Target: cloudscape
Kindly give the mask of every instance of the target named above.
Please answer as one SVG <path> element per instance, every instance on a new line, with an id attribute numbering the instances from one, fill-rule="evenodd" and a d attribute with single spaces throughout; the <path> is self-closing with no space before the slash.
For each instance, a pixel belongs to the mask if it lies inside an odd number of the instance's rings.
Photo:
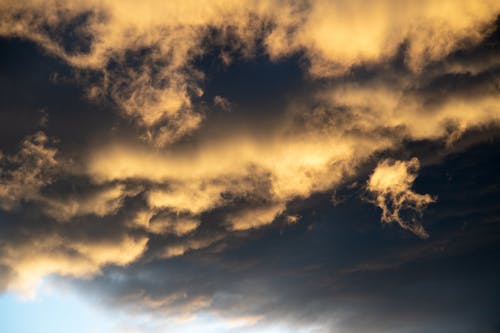
<path id="1" fill-rule="evenodd" d="M 0 332 L 165 333 L 175 332 L 442 333 L 500 333 L 500 145 L 500 2 L 496 0 L 349 0 L 212 0 L 208 1 L 118 0 L 0 0 Z"/>

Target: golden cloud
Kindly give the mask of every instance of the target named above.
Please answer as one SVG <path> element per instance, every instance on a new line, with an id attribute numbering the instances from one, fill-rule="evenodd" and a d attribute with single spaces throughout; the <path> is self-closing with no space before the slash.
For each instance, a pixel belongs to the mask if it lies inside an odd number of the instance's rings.
<path id="1" fill-rule="evenodd" d="M 258 228 L 265 225 L 272 223 L 277 216 L 282 213 L 285 209 L 285 205 L 282 203 L 267 205 L 263 207 L 251 208 L 247 208 L 243 210 L 229 215 L 228 220 L 233 230 L 245 230 L 254 228 Z"/>
<path id="2" fill-rule="evenodd" d="M 162 216 L 150 220 L 147 230 L 153 233 L 160 234 L 172 233 L 179 237 L 188 234 L 193 231 L 197 229 L 201 222 L 197 219 L 189 217 L 160 217 Z"/>
<path id="3" fill-rule="evenodd" d="M 48 216 L 60 221 L 67 221 L 78 216 L 93 215 L 101 217 L 116 213 L 122 207 L 125 197 L 136 194 L 136 191 L 127 190 L 123 184 L 117 184 L 119 185 L 107 186 L 92 193 L 88 193 L 84 195 L 69 195 L 63 199 L 59 198 L 53 198 L 46 196 L 39 198 L 40 202 L 44 204 L 44 213 Z"/>
<path id="4" fill-rule="evenodd" d="M 375 204 L 382 209 L 381 221 L 387 223 L 396 222 L 403 228 L 411 231 L 421 238 L 427 238 L 428 235 L 421 223 L 415 217 L 411 217 L 411 220 L 405 220 L 400 215 L 403 210 L 411 210 L 420 215 L 425 207 L 436 200 L 428 194 L 420 194 L 416 193 L 411 190 L 413 183 L 416 178 L 419 167 L 419 162 L 416 157 L 408 161 L 393 161 L 385 160 L 379 163 L 370 177 L 367 184 L 367 190 L 371 192 L 375 195 Z"/>
<path id="5" fill-rule="evenodd" d="M 19 244 L 7 244 L 2 247 L 2 255 L 0 263 L 10 268 L 13 273 L 13 277 L 7 285 L 8 288 L 18 291 L 27 296 L 33 296 L 36 290 L 36 286 L 43 277 L 53 274 L 83 278 L 88 278 L 99 273 L 101 268 L 106 265 L 113 264 L 123 266 L 135 261 L 145 250 L 148 239 L 144 237 L 134 238 L 127 236 L 115 241 L 97 241 L 89 239 L 70 241 L 56 235 L 50 235 L 42 238 L 32 239 L 29 243 Z"/>
<path id="6" fill-rule="evenodd" d="M 500 103 L 496 76 L 492 75 L 490 85 L 477 94 L 456 94 L 445 92 L 433 102 L 419 89 L 437 73 L 426 73 L 427 66 L 443 60 L 454 51 L 479 44 L 488 34 L 500 10 L 500 2 L 492 0 L 395 1 L 296 1 L 278 0 L 248 1 L 214 0 L 201 5 L 198 0 L 172 1 L 93 0 L 84 2 L 52 0 L 2 1 L 0 5 L 0 36 L 30 39 L 78 70 L 100 73 L 97 81 L 83 81 L 90 97 L 109 96 L 118 106 L 122 115 L 135 121 L 143 130 L 143 137 L 154 146 L 136 146 L 122 142 L 105 143 L 91 149 L 77 172 L 59 164 L 55 157 L 58 152 L 42 132 L 25 138 L 17 155 L 0 156 L 0 208 L 13 211 L 25 200 L 42 204 L 44 214 L 58 221 L 68 221 L 76 217 L 113 215 L 120 212 L 127 198 L 143 198 L 143 206 L 130 208 L 124 216 L 126 227 L 145 234 L 168 235 L 176 240 L 163 245 L 157 256 L 167 258 L 206 248 L 224 238 L 223 234 L 197 235 L 204 214 L 221 209 L 227 233 L 263 227 L 282 215 L 291 223 L 297 223 L 298 217 L 286 214 L 286 206 L 291 200 L 334 189 L 346 179 L 356 175 L 357 167 L 379 152 L 396 147 L 404 140 L 445 140 L 452 142 L 468 129 L 499 123 Z M 225 138 L 209 139 L 180 149 L 175 143 L 201 126 L 205 116 L 195 106 L 202 93 L 203 74 L 194 62 L 211 51 L 205 44 L 208 37 L 211 44 L 227 46 L 222 63 L 229 64 L 234 51 L 251 58 L 257 50 L 257 40 L 263 41 L 265 53 L 275 60 L 297 54 L 304 55 L 310 79 L 340 76 L 357 66 L 384 66 L 393 58 L 402 56 L 409 70 L 405 75 L 353 83 L 346 80 L 322 88 L 284 111 L 285 120 L 267 133 L 237 133 L 228 129 Z M 26 289 L 46 274 L 56 274 L 80 277 L 92 276 L 107 264 L 126 265 L 138 259 L 146 249 L 147 237 L 124 236 L 114 241 L 68 240 L 54 234 L 30 244 L 1 244 L 0 264 L 9 267 L 15 277 L 9 282 L 9 288 Z M 411 188 L 419 167 L 418 159 L 407 161 L 381 161 L 366 184 L 381 209 L 383 222 L 394 222 L 422 237 L 428 235 L 417 220 L 404 220 L 400 214 L 404 210 L 419 212 L 435 199 L 429 195 L 414 193 Z M 87 177 L 96 188 L 87 193 L 57 199 L 40 191 L 54 182 L 56 166 L 61 173 Z M 481 64 L 447 63 L 438 67 L 441 73 L 477 73 L 499 65 L 493 58 Z M 75 38 L 87 41 L 87 48 L 75 49 L 63 44 L 63 27 L 73 26 Z M 218 95 L 212 102 L 224 110 L 231 106 L 226 99 Z M 129 183 L 142 183 L 132 189 Z"/>
<path id="7" fill-rule="evenodd" d="M 145 138 L 159 146 L 165 146 L 192 132 L 200 126 L 204 116 L 193 109 L 193 99 L 203 94 L 200 83 L 205 75 L 193 65 L 194 60 L 210 50 L 202 45 L 205 38 L 213 28 L 221 33 L 223 42 L 249 56 L 255 53 L 256 39 L 263 39 L 267 53 L 275 60 L 302 51 L 310 62 L 309 71 L 315 78 L 343 74 L 355 65 L 379 63 L 396 56 L 402 45 L 406 44 L 405 61 L 413 71 L 420 71 L 426 64 L 442 59 L 455 50 L 479 43 L 487 34 L 500 10 L 500 4 L 494 0 L 469 1 L 465 0 L 421 1 L 405 1 L 387 0 L 367 3 L 363 1 L 305 1 L 268 0 L 254 1 L 214 0 L 200 5 L 198 1 L 190 0 L 175 3 L 155 0 L 145 1 L 88 1 L 84 2 L 31 0 L 27 1 L 3 1 L 0 5 L 0 35 L 26 38 L 34 41 L 77 68 L 90 68 L 103 72 L 102 82 L 89 88 L 89 96 L 109 94 L 121 108 L 124 115 L 134 118 L 145 130 Z M 68 50 L 60 38 L 61 28 L 83 18 L 82 23 L 75 28 L 75 35 L 90 41 L 86 51 Z M 136 64 L 132 67 L 126 59 L 135 53 Z"/>
<path id="8" fill-rule="evenodd" d="M 0 207 L 4 210 L 13 210 L 19 205 L 20 201 L 37 200 L 40 196 L 39 190 L 53 181 L 55 169 L 58 163 L 55 158 L 58 149 L 51 147 L 48 137 L 42 132 L 38 132 L 33 135 L 27 136 L 21 144 L 20 150 L 14 155 L 8 156 L 0 154 Z"/>

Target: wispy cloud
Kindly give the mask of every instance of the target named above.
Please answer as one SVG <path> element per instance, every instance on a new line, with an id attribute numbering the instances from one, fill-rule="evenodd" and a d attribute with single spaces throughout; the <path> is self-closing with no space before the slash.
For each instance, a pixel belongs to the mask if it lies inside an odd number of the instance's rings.
<path id="1" fill-rule="evenodd" d="M 410 230 L 420 237 L 425 238 L 429 236 L 422 225 L 416 218 L 421 216 L 424 208 L 429 204 L 436 200 L 428 194 L 420 194 L 416 193 L 411 190 L 413 183 L 416 178 L 419 167 L 419 162 L 416 157 L 408 161 L 392 161 L 385 160 L 379 163 L 368 180 L 367 187 L 368 191 L 372 192 L 375 196 L 374 203 L 382 209 L 382 213 L 381 220 L 386 223 L 396 222 L 403 228 Z M 408 210 L 414 211 L 418 217 L 412 216 L 402 217 L 401 215 Z"/>

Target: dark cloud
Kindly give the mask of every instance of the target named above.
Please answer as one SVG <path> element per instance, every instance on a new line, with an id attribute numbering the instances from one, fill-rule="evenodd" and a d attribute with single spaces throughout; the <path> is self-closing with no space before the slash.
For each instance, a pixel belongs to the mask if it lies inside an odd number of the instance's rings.
<path id="1" fill-rule="evenodd" d="M 404 7 L 391 0 L 361 8 L 361 2 L 266 1 L 243 4 L 231 1 L 201 6 L 197 2 L 136 4 L 107 1 L 77 5 L 62 1 L 0 4 L 0 149 L 0 289 L 33 295 L 40 280 L 49 277 L 56 286 L 67 284 L 87 297 L 132 314 L 150 314 L 151 321 L 190 319 L 200 315 L 219 319 L 235 331 L 248 332 L 281 323 L 291 330 L 310 329 L 314 332 L 469 332 L 492 333 L 500 327 L 496 311 L 500 304 L 500 290 L 497 286 L 500 232 L 498 127 L 500 119 L 498 41 L 498 4 L 486 0 L 476 3 L 446 2 L 445 9 L 430 1 Z"/>

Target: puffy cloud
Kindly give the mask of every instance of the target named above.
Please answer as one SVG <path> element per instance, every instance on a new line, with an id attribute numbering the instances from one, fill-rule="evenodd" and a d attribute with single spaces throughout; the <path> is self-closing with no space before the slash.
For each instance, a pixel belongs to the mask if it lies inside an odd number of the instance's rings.
<path id="1" fill-rule="evenodd" d="M 69 240 L 54 234 L 39 238 L 34 238 L 24 243 L 6 243 L 1 245 L 2 256 L 0 260 L 0 264 L 10 268 L 11 274 L 7 288 L 19 291 L 27 296 L 33 296 L 36 291 L 36 286 L 43 277 L 53 274 L 83 278 L 88 278 L 99 273 L 102 267 L 109 264 L 120 265 L 126 265 L 137 259 L 146 249 L 147 238 L 143 237 L 136 238 L 125 236 L 116 240 L 105 240 L 75 239 L 70 241 Z"/>
<path id="2" fill-rule="evenodd" d="M 39 200 L 44 206 L 43 210 L 45 214 L 60 221 L 67 221 L 75 217 L 89 215 L 93 215 L 101 217 L 116 213 L 121 207 L 126 196 L 137 194 L 136 191 L 129 190 L 122 184 L 108 186 L 80 195 L 71 194 L 64 198 L 55 198 L 48 196 L 40 197 Z"/>
<path id="3" fill-rule="evenodd" d="M 181 212 L 187 212 L 196 215 L 215 207 L 221 204 L 223 201 L 221 194 L 225 188 L 224 186 L 216 184 L 200 184 L 196 182 L 184 182 L 170 187 L 169 190 L 153 190 L 149 192 L 147 197 L 149 206 L 153 208 L 169 208 L 174 211 Z"/>
<path id="4" fill-rule="evenodd" d="M 197 219 L 190 217 L 174 216 L 176 217 L 168 216 L 163 216 L 159 215 L 149 221 L 148 227 L 148 231 L 159 234 L 166 233 L 172 233 L 178 236 L 183 236 L 197 229 L 201 222 Z"/>
<path id="5" fill-rule="evenodd" d="M 89 97 L 108 95 L 115 101 L 125 115 L 137 120 L 138 124 L 145 128 L 145 138 L 160 146 L 169 144 L 197 128 L 203 116 L 193 110 L 191 99 L 203 94 L 199 85 L 204 75 L 192 65 L 194 58 L 203 54 L 203 41 L 212 27 L 227 29 L 233 26 L 232 32 L 244 39 L 251 38 L 251 13 L 257 11 L 262 15 L 271 4 L 233 1 L 213 1 L 201 7 L 195 0 L 176 4 L 153 0 L 146 3 L 138 3 L 134 1 L 91 1 L 84 4 L 76 4 L 69 1 L 53 1 L 45 2 L 35 0 L 23 3 L 3 2 L 0 8 L 2 19 L 0 35 L 27 38 L 40 44 L 49 51 L 77 68 L 101 71 L 101 79 L 89 88 Z M 72 38 L 85 45 L 82 50 L 64 45 L 64 29 L 69 29 L 73 33 Z"/>
<path id="6" fill-rule="evenodd" d="M 388 78 L 367 80 L 363 83 L 345 83 L 325 88 L 292 105 L 285 115 L 285 120 L 266 134 L 237 134 L 228 129 L 223 139 L 209 139 L 192 146 L 185 146 L 181 149 L 166 149 L 160 152 L 145 148 L 117 143 L 99 147 L 89 155 L 86 173 L 99 182 L 125 182 L 136 179 L 157 184 L 145 191 L 149 209 L 158 211 L 163 209 L 196 217 L 217 210 L 223 211 L 229 227 L 234 230 L 252 228 L 269 224 L 281 213 L 288 202 L 297 198 L 306 198 L 315 193 L 334 189 L 351 177 L 355 177 L 357 168 L 378 152 L 399 147 L 406 140 L 434 140 L 452 143 L 466 131 L 497 123 L 500 119 L 500 107 L 496 83 L 491 81 L 491 75 L 475 78 L 473 93 L 464 93 L 455 87 L 436 96 L 426 87 L 433 78 L 419 77 L 418 83 L 410 82 L 414 75 L 393 78 L 390 71 Z M 228 135 L 233 140 L 225 140 Z"/>
<path id="7" fill-rule="evenodd" d="M 190 251 L 194 251 L 206 248 L 217 242 L 224 238 L 224 235 L 218 234 L 215 234 L 206 236 L 201 235 L 194 237 L 184 239 L 180 239 L 175 242 L 177 243 L 166 245 L 158 255 L 159 258 L 171 258 L 181 256 Z"/>
<path id="8" fill-rule="evenodd" d="M 386 142 L 371 142 L 347 138 L 341 139 L 333 132 L 330 137 L 320 137 L 314 134 L 277 136 L 270 138 L 259 138 L 253 137 L 235 138 L 231 141 L 204 142 L 199 148 L 180 151 L 165 151 L 160 153 L 147 149 L 136 149 L 132 147 L 118 144 L 98 148 L 89 156 L 87 172 L 99 182 L 128 179 L 144 179 L 160 183 L 164 182 L 172 184 L 170 189 L 155 191 L 150 194 L 149 201 L 153 206 L 177 206 L 184 211 L 189 204 L 195 211 L 206 210 L 222 199 L 217 194 L 225 191 L 245 193 L 251 190 L 263 190 L 262 186 L 270 186 L 268 190 L 277 198 L 290 198 L 296 196 L 308 196 L 311 192 L 327 189 L 333 184 L 339 182 L 346 171 L 345 164 L 351 161 L 355 144 L 359 156 L 378 148 L 386 147 Z"/>
<path id="9" fill-rule="evenodd" d="M 176 4 L 153 0 L 138 3 L 134 1 L 89 1 L 79 4 L 69 1 L 46 1 L 33 0 L 24 2 L 6 1 L 0 7 L 1 18 L 0 35 L 21 37 L 31 39 L 77 68 L 90 68 L 101 72 L 101 79 L 89 87 L 89 96 L 108 95 L 117 103 L 123 114 L 136 120 L 144 130 L 144 138 L 160 146 L 165 146 L 192 132 L 200 126 L 204 116 L 193 107 L 193 101 L 203 93 L 201 86 L 204 75 L 193 63 L 211 50 L 206 45 L 207 38 L 216 44 L 224 44 L 246 56 L 254 54 L 258 40 L 263 40 L 266 52 L 275 59 L 303 51 L 309 63 L 309 72 L 316 77 L 326 77 L 346 73 L 352 66 L 380 63 L 396 56 L 403 45 L 407 45 L 404 52 L 405 60 L 414 71 L 420 71 L 427 63 L 441 60 L 453 51 L 468 45 L 478 44 L 489 32 L 500 9 L 498 2 L 493 0 L 471 1 L 402 1 L 389 0 L 367 3 L 363 1 L 297 1 L 275 0 L 249 1 L 211 1 L 201 6 L 197 1 L 185 1 Z M 69 30 L 76 45 L 72 47 L 63 36 Z"/>
<path id="10" fill-rule="evenodd" d="M 354 65 L 379 63 L 393 57 L 397 54 L 401 45 L 406 44 L 405 59 L 410 68 L 417 71 L 430 62 L 442 59 L 450 53 L 465 44 L 477 44 L 483 37 L 491 22 L 495 20 L 500 7 L 495 1 L 480 1 L 472 3 L 467 1 L 442 1 L 438 3 L 431 1 L 399 1 L 389 0 L 366 3 L 365 1 L 312 1 L 302 15 L 295 19 L 285 18 L 270 35 L 267 40 L 271 55 L 278 56 L 302 49 L 306 52 L 311 63 L 310 70 L 314 76 L 328 76 L 343 73 Z"/>
<path id="11" fill-rule="evenodd" d="M 43 214 L 60 221 L 67 221 L 76 216 L 90 215 L 103 216 L 117 212 L 126 196 L 137 194 L 137 189 L 131 189 L 122 184 L 105 185 L 100 188 L 87 190 L 82 193 L 70 193 L 63 197 L 59 193 L 55 196 L 51 193 L 43 192 L 57 180 L 57 173 L 64 173 L 64 164 L 56 159 L 57 148 L 51 146 L 52 142 L 42 131 L 24 138 L 17 153 L 13 155 L 0 155 L 0 169 L 1 173 L 0 184 L 0 207 L 7 212 L 17 209 L 22 202 L 31 202 L 41 205 Z"/>
<path id="12" fill-rule="evenodd" d="M 121 231 L 128 235 L 129 229 L 144 234 L 153 234 L 162 240 L 150 252 L 152 258 L 171 258 L 214 247 L 227 238 L 231 232 L 262 227 L 270 224 L 280 215 L 287 216 L 286 205 L 297 198 L 307 198 L 315 193 L 331 190 L 357 174 L 357 168 L 378 152 L 398 147 L 404 139 L 453 140 L 466 130 L 498 122 L 499 110 L 495 75 L 487 75 L 488 83 L 480 76 L 471 78 L 474 89 L 469 95 L 449 89 L 437 96 L 426 86 L 433 78 L 411 74 L 393 80 L 390 74 L 386 80 L 368 80 L 363 83 L 333 84 L 291 106 L 282 122 L 268 133 L 236 133 L 228 129 L 222 138 L 210 139 L 191 145 L 179 146 L 161 150 L 121 143 L 99 145 L 88 150 L 78 176 L 93 183 L 90 190 L 70 194 L 62 198 L 39 192 L 43 188 L 53 186 L 56 149 L 48 147 L 48 139 L 43 135 L 26 139 L 19 153 L 2 157 L 9 164 L 3 177 L 4 209 L 12 209 L 24 199 L 41 205 L 43 214 L 60 221 L 70 221 L 78 216 L 84 225 L 92 223 L 94 217 L 119 219 Z M 407 187 L 405 191 L 397 192 L 395 187 L 383 189 L 373 185 L 386 222 L 393 221 L 423 237 L 426 233 L 418 222 L 404 219 L 403 211 L 420 210 L 432 201 L 431 197 L 411 192 L 415 168 L 415 162 L 407 162 L 400 183 Z M 91 276 L 108 264 L 125 264 L 118 256 L 103 260 L 94 258 L 83 260 L 86 266 L 73 272 L 64 268 L 65 257 L 59 261 L 41 251 L 34 250 L 41 263 L 36 278 L 52 273 L 77 276 Z M 10 261 L 4 264 L 9 272 L 7 281 L 15 281 L 25 269 Z M 220 222 L 213 222 L 217 231 L 207 231 L 207 214 L 219 214 Z M 75 173 L 62 167 L 60 176 Z M 81 251 L 69 245 L 65 252 Z M 57 249 L 66 248 L 58 242 Z M 129 262 L 139 259 L 139 254 Z"/>
<path id="13" fill-rule="evenodd" d="M 385 160 L 379 163 L 369 179 L 367 185 L 367 189 L 375 195 L 374 203 L 382 209 L 381 221 L 387 223 L 396 222 L 403 228 L 411 231 L 420 237 L 424 238 L 429 237 L 421 223 L 413 216 L 407 217 L 411 220 L 405 219 L 400 215 L 406 210 L 410 210 L 417 213 L 417 217 L 421 215 L 424 208 L 429 204 L 437 200 L 428 194 L 420 194 L 416 193 L 411 190 L 413 183 L 416 178 L 419 167 L 419 162 L 416 157 L 408 161 L 393 161 Z"/>
<path id="14" fill-rule="evenodd" d="M 482 295 L 491 295 L 491 285 L 485 286 L 483 277 L 478 277 L 476 267 L 489 271 L 491 261 L 477 261 L 477 250 L 491 251 L 486 239 L 496 245 L 497 235 L 484 230 L 497 230 L 493 221 L 478 223 L 481 218 L 492 217 L 496 212 L 494 196 L 485 193 L 496 190 L 491 184 L 491 176 L 497 172 L 487 161 L 491 157 L 491 150 L 484 150 L 480 147 L 459 163 L 454 159 L 445 165 L 432 166 L 431 179 L 452 178 L 456 180 L 439 186 L 459 199 L 465 189 L 469 195 L 460 212 L 453 211 L 453 218 L 438 216 L 449 211 L 445 202 L 451 198 L 443 198 L 430 215 L 428 225 L 433 227 L 432 238 L 424 242 L 416 240 L 406 241 L 393 234 L 386 234 L 368 218 L 358 213 L 365 211 L 360 201 L 345 197 L 346 204 L 328 208 L 329 196 L 320 196 L 308 201 L 308 207 L 294 212 L 302 216 L 300 224 L 288 227 L 280 223 L 280 232 L 273 226 L 266 228 L 264 234 L 256 228 L 250 232 L 223 233 L 219 223 L 220 215 L 203 216 L 202 226 L 190 234 L 174 237 L 169 231 L 151 238 L 149 246 L 154 255 L 127 267 L 110 267 L 100 276 L 91 281 L 80 281 L 86 294 L 96 290 L 99 297 L 110 297 L 113 307 L 122 306 L 140 313 L 146 313 L 148 318 L 162 318 L 169 322 L 188 319 L 198 314 L 201 320 L 217 321 L 210 314 L 225 320 L 242 317 L 262 319 L 255 322 L 248 320 L 251 330 L 263 330 L 277 322 L 289 324 L 289 330 L 298 331 L 300 327 L 316 327 L 328 332 L 335 329 L 350 332 L 362 331 L 369 327 L 376 332 L 400 331 L 402 326 L 400 318 L 419 316 L 406 325 L 425 329 L 435 327 L 446 315 L 455 324 L 457 311 L 461 313 L 464 323 L 478 327 L 468 307 L 453 308 L 452 304 L 464 304 L 447 298 L 451 294 L 465 300 L 470 296 L 455 292 L 467 286 Z M 460 257 L 461 276 L 475 276 L 484 283 L 472 284 L 468 280 L 459 285 L 443 284 L 443 280 L 454 278 L 449 272 L 450 254 L 454 263 Z M 205 300 L 203 307 L 187 307 L 185 313 L 180 306 L 200 297 Z M 485 165 L 490 165 L 488 176 L 476 177 L 472 171 L 477 167 L 486 172 Z M 415 176 L 414 162 L 405 161 L 407 174 Z M 477 159 L 477 154 L 481 154 L 485 164 L 470 164 L 471 155 Z M 227 208 L 235 212 L 249 204 L 239 206 L 234 203 Z M 167 331 L 167 323 L 147 323 Z M 477 185 L 474 180 L 482 182 L 483 188 L 471 191 Z M 394 184 L 405 177 L 398 176 L 388 183 Z M 235 326 L 228 330 L 245 331 L 243 327 Z M 471 181 L 466 187 L 457 177 Z M 463 266 L 474 265 L 467 274 Z M 464 221 L 475 221 L 464 228 Z M 461 256 L 466 249 L 475 251 Z M 491 304 L 480 299 L 477 304 Z M 497 318 L 487 314 L 484 318 Z M 336 320 L 330 321 L 333 312 Z M 384 296 L 384 305 L 379 303 Z M 387 189 L 387 184 L 379 188 Z"/>
<path id="15" fill-rule="evenodd" d="M 275 218 L 285 210 L 285 205 L 281 203 L 254 208 L 247 208 L 242 211 L 230 214 L 228 217 L 228 220 L 233 230 L 244 230 L 253 228 L 257 228 L 271 223 Z"/>
<path id="16" fill-rule="evenodd" d="M 0 36 L 28 38 L 73 67 L 89 98 L 114 100 L 121 114 L 142 128 L 141 137 L 155 146 L 135 146 L 135 138 L 114 142 L 96 141 L 84 150 L 67 154 L 78 157 L 77 165 L 61 165 L 55 157 L 59 153 L 42 132 L 26 138 L 18 153 L 1 157 L 0 208 L 12 212 L 24 202 L 33 203 L 32 214 L 47 230 L 43 237 L 28 232 L 34 223 L 25 216 L 8 215 L 17 222 L 5 226 L 5 238 L 0 238 L 0 287 L 28 290 L 40 279 L 51 274 L 83 278 L 95 277 L 110 265 L 124 266 L 145 261 L 179 262 L 204 254 L 209 262 L 237 237 L 244 237 L 282 217 L 290 225 L 307 219 L 286 210 L 292 203 L 324 191 L 332 191 L 359 174 L 362 168 L 382 151 L 386 154 L 408 141 L 427 140 L 452 143 L 468 130 L 499 123 L 498 57 L 493 51 L 484 61 L 455 59 L 449 54 L 477 45 L 489 34 L 500 9 L 497 1 L 328 1 L 213 1 L 200 5 L 199 1 L 88 1 L 84 3 L 34 0 L 21 2 L 3 1 L 0 5 Z M 228 66 L 239 56 L 250 58 L 262 51 L 274 61 L 299 54 L 309 76 L 293 96 L 275 124 L 241 133 L 223 122 L 219 135 L 195 132 L 209 116 L 202 100 L 205 75 L 197 63 L 220 46 L 223 65 Z M 387 223 L 394 222 L 424 238 L 427 234 L 416 218 L 435 199 L 427 194 L 417 194 L 411 189 L 419 167 L 418 159 L 380 162 L 366 184 Z M 181 316 L 206 309 L 214 301 L 203 292 L 187 295 L 174 293 L 137 293 L 128 300 Z M 263 317 L 256 309 L 235 309 L 235 319 L 242 313 L 251 313 L 241 321 L 255 323 Z M 216 95 L 212 104 L 224 110 L 231 106 L 226 98 Z M 238 113 L 238 103 L 220 117 L 231 117 Z M 232 272 L 250 267 L 231 263 Z M 195 290 L 204 281 L 197 279 L 198 284 L 184 285 Z M 189 270 L 184 276 L 202 275 Z M 405 62 L 401 69 L 391 62 Z M 358 75 L 359 66 L 367 71 Z"/>
<path id="17" fill-rule="evenodd" d="M 47 189 L 53 186 L 65 169 L 64 164 L 55 157 L 61 152 L 51 146 L 53 142 L 41 131 L 24 138 L 18 151 L 12 155 L 1 155 L 0 208 L 10 214 L 3 217 L 7 220 L 14 219 L 14 230 L 10 230 L 9 237 L 1 237 L 0 242 L 1 288 L 17 290 L 26 296 L 33 296 L 39 281 L 44 277 L 51 274 L 87 278 L 99 273 L 102 267 L 110 264 L 117 265 L 125 265 L 134 261 L 145 251 L 148 238 L 143 236 L 122 235 L 115 238 L 98 237 L 94 239 L 86 237 L 80 226 L 69 232 L 50 225 L 46 218 L 62 221 L 68 221 L 75 217 L 86 215 L 103 216 L 114 213 L 121 207 L 124 197 L 136 192 L 130 190 L 121 184 L 102 187 L 79 195 L 73 194 L 66 196 L 59 194 L 55 196 Z M 21 208 L 29 204 L 39 224 L 48 228 L 41 232 L 31 231 Z M 41 213 L 47 217 L 42 217 L 37 213 Z"/>
<path id="18" fill-rule="evenodd" d="M 458 138 L 466 129 L 492 124 L 498 124 L 500 117 L 500 102 L 497 85 L 498 77 L 493 74 L 493 80 L 489 79 L 476 94 L 458 93 L 451 91 L 443 94 L 437 98 L 428 93 L 419 91 L 409 83 L 407 78 L 398 80 L 396 84 L 382 81 L 369 82 L 361 84 L 346 84 L 321 93 L 319 98 L 332 108 L 329 114 L 331 125 L 342 130 L 370 132 L 385 129 L 397 129 L 402 130 L 404 135 L 413 140 L 429 139 L 433 140 L 445 138 L 450 141 Z"/>

